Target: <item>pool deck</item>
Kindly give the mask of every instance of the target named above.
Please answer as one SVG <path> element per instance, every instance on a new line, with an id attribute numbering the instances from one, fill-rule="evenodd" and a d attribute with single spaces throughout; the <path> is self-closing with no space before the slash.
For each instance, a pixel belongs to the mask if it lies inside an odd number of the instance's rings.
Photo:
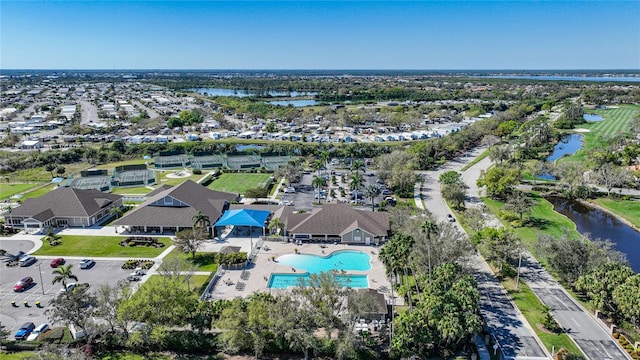
<path id="1" fill-rule="evenodd" d="M 378 257 L 379 247 L 359 245 L 325 244 L 309 244 L 297 245 L 290 243 L 264 241 L 254 263 L 245 269 L 250 274 L 248 278 L 242 279 L 243 270 L 227 270 L 222 278 L 217 284 L 211 294 L 212 299 L 232 299 L 238 297 L 245 298 L 255 292 L 267 292 L 275 295 L 289 290 L 283 289 L 271 289 L 267 287 L 271 273 L 298 274 L 304 274 L 304 271 L 296 270 L 289 266 L 281 265 L 271 259 L 287 254 L 294 254 L 297 247 L 299 254 L 309 254 L 321 256 L 328 256 L 334 252 L 342 250 L 351 250 L 360 251 L 367 254 L 371 257 L 371 269 L 364 271 L 347 271 L 346 274 L 363 274 L 368 276 L 369 288 L 377 290 L 389 298 L 390 294 L 391 284 L 386 275 L 384 267 Z M 246 246 L 242 239 L 234 239 L 223 245 L 242 246 L 243 252 L 249 245 L 247 240 Z M 217 244 L 210 244 L 205 251 L 216 251 Z M 404 303 L 402 298 L 398 298 L 396 293 L 396 304 Z M 244 284 L 243 288 L 237 286 L 238 282 Z"/>

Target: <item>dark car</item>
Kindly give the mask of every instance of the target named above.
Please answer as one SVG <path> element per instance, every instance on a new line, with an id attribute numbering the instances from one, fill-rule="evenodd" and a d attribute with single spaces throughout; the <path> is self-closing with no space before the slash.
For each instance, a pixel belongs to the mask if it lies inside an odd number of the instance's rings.
<path id="1" fill-rule="evenodd" d="M 14 289 L 13 287 L 14 292 L 20 292 L 24 291 L 28 288 L 33 284 L 33 280 L 32 277 L 24 277 L 14 285 Z"/>
<path id="2" fill-rule="evenodd" d="M 27 338 L 31 333 L 34 329 L 35 327 L 34 323 L 30 322 L 26 322 L 28 323 L 23 324 L 18 330 L 15 335 L 15 339 L 18 340 L 23 340 Z"/>
<path id="3" fill-rule="evenodd" d="M 56 258 L 51 261 L 50 266 L 53 268 L 57 268 L 57 267 L 65 264 L 65 259 L 63 258 Z"/>
<path id="4" fill-rule="evenodd" d="M 92 259 L 84 259 L 80 261 L 80 269 L 89 269 L 95 265 L 95 261 Z"/>

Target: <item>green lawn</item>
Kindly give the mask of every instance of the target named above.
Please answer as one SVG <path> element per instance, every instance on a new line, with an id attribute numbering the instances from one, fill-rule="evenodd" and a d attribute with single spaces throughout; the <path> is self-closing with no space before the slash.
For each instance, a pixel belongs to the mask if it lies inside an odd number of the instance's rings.
<path id="1" fill-rule="evenodd" d="M 258 174 L 236 173 L 224 173 L 207 187 L 214 190 L 229 192 L 230 193 L 237 193 L 244 194 L 248 189 L 265 186 L 267 182 L 272 175 L 270 174 Z"/>
<path id="2" fill-rule="evenodd" d="M 485 158 L 489 155 L 489 150 L 486 150 L 482 153 L 472 161 L 461 168 L 461 172 L 463 172 L 467 170 L 469 168 Z"/>
<path id="3" fill-rule="evenodd" d="M 177 185 L 182 183 L 187 180 L 191 180 L 197 182 L 201 178 L 207 174 L 195 175 L 191 175 L 187 177 L 177 178 L 168 178 L 166 175 L 175 173 L 180 170 L 166 170 L 162 173 L 156 172 L 156 175 L 160 174 L 157 185 L 162 185 L 166 184 L 171 185 Z M 158 180 L 158 175 L 157 178 Z"/>
<path id="4" fill-rule="evenodd" d="M 518 289 L 515 288 L 515 282 L 512 278 L 501 282 L 510 295 L 513 300 L 549 352 L 554 348 L 557 350 L 564 348 L 575 354 L 583 354 L 572 341 L 567 334 L 563 333 L 555 334 L 539 328 L 537 324 L 541 324 L 544 317 L 542 310 L 543 305 L 535 295 L 524 283 L 520 282 Z"/>
<path id="5" fill-rule="evenodd" d="M 195 260 L 194 258 L 193 260 L 190 254 L 186 254 L 182 252 L 176 248 L 167 255 L 164 259 L 177 258 L 185 259 L 189 261 L 193 264 L 198 266 L 197 271 L 208 271 L 213 272 L 217 271 L 218 265 L 214 261 L 213 256 L 216 253 L 202 252 L 196 252 Z"/>
<path id="6" fill-rule="evenodd" d="M 157 256 L 163 252 L 172 242 L 169 237 L 161 237 L 157 238 L 166 246 L 161 248 L 137 246 L 135 247 L 123 247 L 118 244 L 127 236 L 84 236 L 62 235 L 62 244 L 54 247 L 50 246 L 47 241 L 42 244 L 44 245 L 33 255 L 65 256 L 102 257 L 113 257 L 152 258 Z"/>
<path id="7" fill-rule="evenodd" d="M 512 228 L 510 224 L 501 220 L 504 225 L 512 229 L 535 254 L 535 246 L 539 234 L 547 234 L 557 238 L 562 235 L 564 231 L 569 230 L 572 235 L 577 237 L 579 234 L 575 229 L 575 224 L 565 216 L 554 211 L 552 204 L 536 194 L 531 194 L 532 198 L 536 203 L 529 216 L 535 226 Z M 484 202 L 493 214 L 497 214 L 504 205 L 504 203 L 499 201 L 488 198 L 483 198 Z"/>
<path id="8" fill-rule="evenodd" d="M 640 114 L 640 106 L 636 105 L 620 105 L 617 109 L 595 110 L 585 110 L 589 113 L 595 113 L 603 116 L 606 120 L 599 122 L 594 122 L 578 125 L 577 128 L 587 129 L 590 131 L 584 134 L 584 147 L 577 152 L 572 156 L 562 158 L 561 161 L 567 161 L 584 162 L 587 154 L 593 149 L 606 149 L 608 145 L 608 141 L 614 136 L 619 133 L 629 132 L 629 124 L 631 120 Z"/>
<path id="9" fill-rule="evenodd" d="M 24 195 L 21 199 L 32 198 L 37 198 L 57 188 L 57 185 L 53 184 L 46 186 L 36 189 L 25 194 Z"/>
<path id="10" fill-rule="evenodd" d="M 39 185 L 35 183 L 0 183 L 0 199 L 5 199 L 17 194 L 24 192 L 30 189 Z"/>
<path id="11" fill-rule="evenodd" d="M 52 176 L 50 172 L 47 172 L 44 167 L 22 170 L 17 170 L 6 175 L 9 177 L 10 182 L 20 183 L 18 182 L 27 183 L 47 183 L 52 180 Z M 72 174 L 74 174 L 91 167 L 86 162 L 79 162 L 81 163 L 64 164 L 65 172 L 61 177 L 66 177 Z M 53 176 L 59 176 L 55 172 Z"/>
<path id="12" fill-rule="evenodd" d="M 621 200 L 606 198 L 600 198 L 595 200 L 594 199 L 595 203 L 610 211 L 616 215 L 625 219 L 633 224 L 640 229 L 640 202 L 636 201 L 626 200 Z"/>
<path id="13" fill-rule="evenodd" d="M 189 286 L 191 291 L 199 295 L 203 292 L 207 285 L 209 280 L 210 276 L 202 275 L 192 275 L 189 280 Z M 162 276 L 158 274 L 154 274 L 141 286 L 146 286 L 146 284 L 151 283 L 151 284 Z M 181 280 L 183 280 L 185 276 L 180 276 Z"/>
<path id="14" fill-rule="evenodd" d="M 112 193 L 117 194 L 146 194 L 152 191 L 154 191 L 153 190 L 146 187 L 135 187 L 119 188 L 115 187 L 117 188 L 112 188 Z"/>

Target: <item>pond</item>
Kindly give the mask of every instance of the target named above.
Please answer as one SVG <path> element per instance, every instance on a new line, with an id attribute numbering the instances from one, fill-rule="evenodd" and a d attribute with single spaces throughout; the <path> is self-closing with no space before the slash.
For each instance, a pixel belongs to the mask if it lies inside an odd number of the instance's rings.
<path id="1" fill-rule="evenodd" d="M 243 89 L 210 88 L 190 88 L 189 91 L 197 92 L 197 93 L 209 96 L 220 96 L 239 97 L 262 96 L 268 95 L 274 97 L 291 97 L 310 96 L 314 96 L 318 94 L 317 92 L 285 91 L 270 90 L 266 92 L 262 91 Z"/>
<path id="2" fill-rule="evenodd" d="M 565 156 L 569 156 L 574 154 L 582 147 L 582 143 L 583 135 L 574 133 L 569 135 L 564 136 L 554 147 L 552 154 L 546 158 L 546 162 L 553 162 Z M 557 180 L 554 176 L 548 173 L 537 176 L 539 179 L 550 180 Z"/>
<path id="3" fill-rule="evenodd" d="M 576 224 L 576 230 L 582 234 L 590 233 L 592 239 L 599 238 L 603 240 L 608 239 L 612 241 L 615 249 L 625 254 L 631 267 L 636 273 L 640 273 L 640 232 L 638 232 L 612 215 L 599 209 L 589 207 L 575 201 L 567 199 L 554 197 L 546 199 L 553 204 L 554 210 L 566 216 Z"/>
<path id="4" fill-rule="evenodd" d="M 583 114 L 583 119 L 588 122 L 599 122 L 604 120 L 604 117 L 598 114 Z"/>

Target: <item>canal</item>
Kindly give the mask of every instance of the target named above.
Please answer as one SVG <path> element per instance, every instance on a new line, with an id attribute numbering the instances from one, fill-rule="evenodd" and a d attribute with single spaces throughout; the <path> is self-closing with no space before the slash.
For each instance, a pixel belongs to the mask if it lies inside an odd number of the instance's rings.
<path id="1" fill-rule="evenodd" d="M 583 234 L 590 233 L 593 240 L 599 238 L 603 240 L 609 239 L 614 245 L 615 249 L 625 254 L 630 266 L 636 273 L 640 273 L 640 232 L 627 225 L 612 215 L 599 209 L 586 206 L 576 201 L 557 197 L 551 197 L 546 199 L 553 204 L 554 210 L 566 216 L 576 224 L 577 231 Z"/>

